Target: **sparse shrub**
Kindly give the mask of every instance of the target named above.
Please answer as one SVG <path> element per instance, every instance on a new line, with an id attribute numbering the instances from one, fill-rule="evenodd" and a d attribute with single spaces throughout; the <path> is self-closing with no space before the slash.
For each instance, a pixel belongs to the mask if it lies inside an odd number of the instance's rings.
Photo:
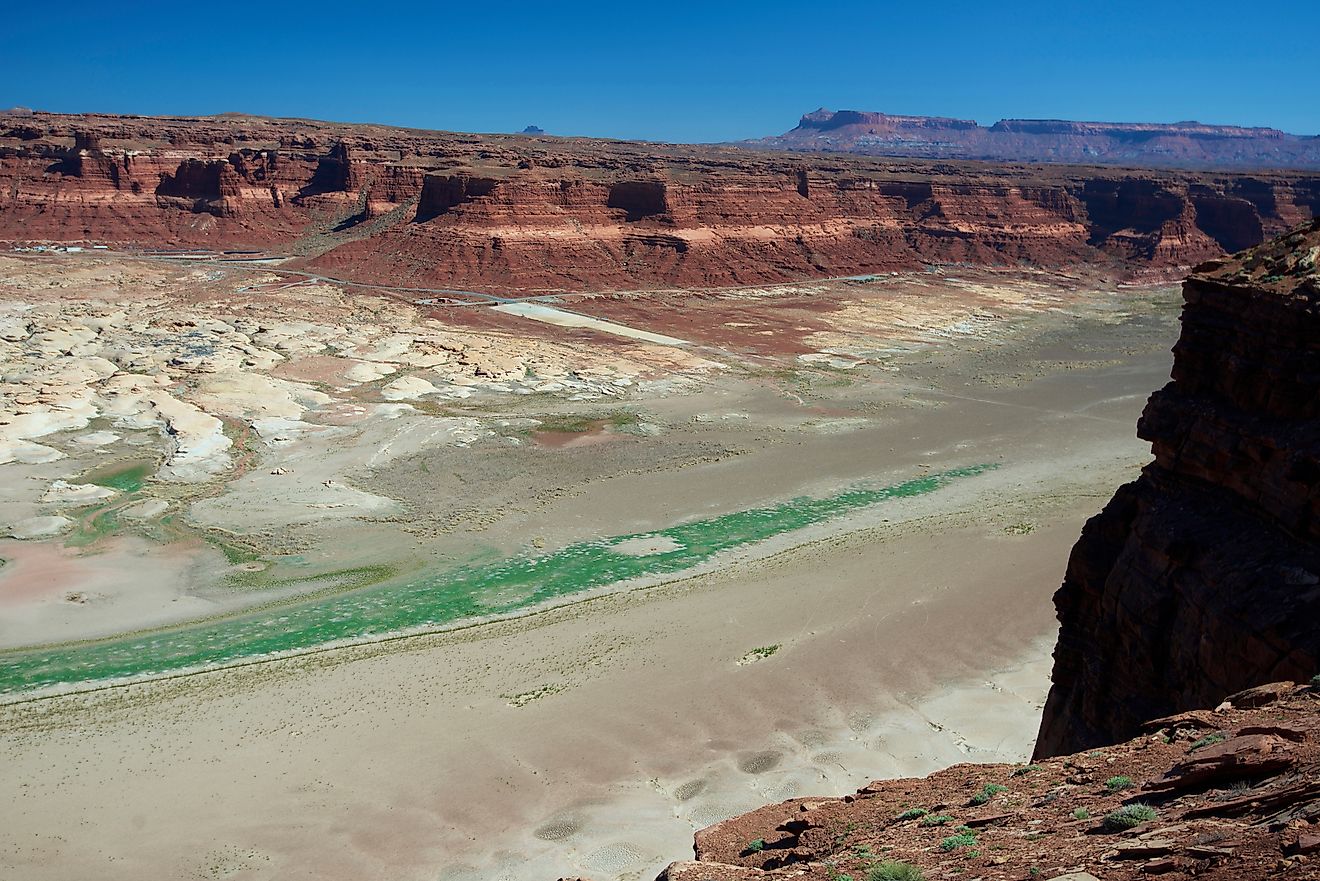
<path id="1" fill-rule="evenodd" d="M 986 784 L 982 789 L 971 798 L 970 804 L 974 806 L 983 805 L 987 803 L 996 795 L 1003 792 L 1008 791 L 1008 787 L 997 784 Z"/>
<path id="2" fill-rule="evenodd" d="M 751 841 L 746 847 L 746 851 L 752 853 L 758 853 L 764 850 L 766 843 L 763 838 L 758 838 Z"/>
<path id="3" fill-rule="evenodd" d="M 948 815 L 941 814 L 939 815 L 930 815 L 923 818 L 921 822 L 921 826 L 941 826 L 951 822 L 954 818 Z"/>
<path id="4" fill-rule="evenodd" d="M 1075 820 L 1085 820 L 1090 819 L 1091 815 L 1088 809 L 1082 807 L 1078 807 L 1071 813 Z"/>
<path id="5" fill-rule="evenodd" d="M 921 808 L 911 808 L 898 815 L 896 819 L 901 821 L 921 818 L 928 815 L 928 811 Z"/>
<path id="6" fill-rule="evenodd" d="M 1317 674 L 1309 679 L 1309 685 L 1313 688 L 1320 689 L 1320 674 Z"/>
<path id="7" fill-rule="evenodd" d="M 1015 769 L 1010 776 L 1015 777 L 1023 776 L 1030 773 L 1041 770 L 1041 766 L 1038 764 L 1031 764 Z"/>
<path id="8" fill-rule="evenodd" d="M 977 839 L 974 833 L 959 833 L 943 839 L 940 844 L 940 849 L 945 852 L 952 852 L 964 847 L 972 847 L 977 843 Z"/>
<path id="9" fill-rule="evenodd" d="M 1105 788 L 1111 793 L 1116 793 L 1132 787 L 1134 781 L 1129 777 L 1120 775 L 1111 777 L 1105 781 Z"/>
<path id="10" fill-rule="evenodd" d="M 1204 747 L 1225 741 L 1227 737 L 1220 733 L 1212 733 L 1201 738 L 1192 743 L 1189 748 L 1189 752 L 1198 750 Z"/>
<path id="11" fill-rule="evenodd" d="M 867 875 L 867 881 L 924 881 L 924 875 L 920 869 L 905 862 L 890 860 L 886 860 L 871 868 Z"/>
<path id="12" fill-rule="evenodd" d="M 1154 808 L 1142 803 L 1134 803 L 1111 812 L 1104 817 L 1103 825 L 1106 830 L 1114 832 L 1132 828 L 1150 820 L 1154 820 L 1158 815 Z"/>

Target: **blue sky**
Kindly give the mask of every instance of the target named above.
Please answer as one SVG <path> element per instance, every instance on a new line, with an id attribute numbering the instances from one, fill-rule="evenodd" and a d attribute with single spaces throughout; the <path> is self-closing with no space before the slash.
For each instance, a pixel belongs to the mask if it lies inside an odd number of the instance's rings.
<path id="1" fill-rule="evenodd" d="M 470 131 L 515 131 L 534 123 L 554 133 L 683 141 L 727 140 L 781 133 L 818 106 L 972 118 L 987 124 L 1004 117 L 1207 122 L 1273 126 L 1301 134 L 1320 134 L 1320 0 L 1250 3 L 1239 0 L 970 3 L 811 2 L 705 3 L 466 2 L 462 3 L 217 3 L 66 0 L 53 6 L 15 0 L 0 18 L 0 107 L 157 114 L 204 114 L 229 111 Z"/>

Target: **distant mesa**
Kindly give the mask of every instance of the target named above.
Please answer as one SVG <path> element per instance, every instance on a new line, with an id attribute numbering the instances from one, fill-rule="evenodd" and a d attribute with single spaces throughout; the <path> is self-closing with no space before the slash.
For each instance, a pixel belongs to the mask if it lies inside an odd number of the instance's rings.
<path id="1" fill-rule="evenodd" d="M 528 134 L 535 135 L 546 134 L 545 130 L 535 125 L 529 125 L 522 130 L 522 134 Z"/>
<path id="2" fill-rule="evenodd" d="M 987 128 L 972 120 L 939 117 L 907 116 L 855 110 L 834 111 L 822 108 L 802 116 L 797 127 L 780 136 L 748 141 L 742 145 L 780 150 L 846 153 L 903 158 L 948 159 L 1220 169 L 1320 169 L 1320 136 L 1293 135 L 1273 128 L 1212 125 L 1191 121 L 1171 123 L 1091 122 L 1045 119 L 1004 119 Z"/>

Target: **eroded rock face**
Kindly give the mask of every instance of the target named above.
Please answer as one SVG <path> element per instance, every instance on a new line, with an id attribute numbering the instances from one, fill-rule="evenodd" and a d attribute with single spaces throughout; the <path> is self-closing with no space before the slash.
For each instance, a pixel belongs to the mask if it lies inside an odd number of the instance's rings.
<path id="1" fill-rule="evenodd" d="M 1142 720 L 1212 703 L 1220 695 L 1279 679 L 1306 679 L 1320 671 L 1320 369 L 1320 222 L 1314 221 L 1291 234 L 1229 260 L 1206 264 L 1186 282 L 1182 335 L 1176 347 L 1172 382 L 1152 396 L 1137 431 L 1153 444 L 1155 460 L 1134 483 L 1122 487 L 1101 514 L 1089 521 L 1072 553 L 1064 583 L 1055 598 L 1061 627 L 1050 694 L 1036 750 L 1040 757 L 1065 753 L 1131 736 Z"/>
<path id="2" fill-rule="evenodd" d="M 1084 263 L 1123 275 L 1175 270 L 1259 242 L 1313 216 L 1320 207 L 1320 175 L 1306 172 L 1209 173 L 803 156 L 740 149 L 446 133 L 250 117 L 158 118 L 0 114 L 0 240 L 93 242 L 153 247 L 254 248 L 295 255 L 318 270 L 359 281 L 486 290 L 584 290 L 741 285 L 916 268 L 926 263 L 1026 264 L 1053 268 Z M 904 131 L 961 122 L 861 115 L 846 125 L 882 125 Z"/>

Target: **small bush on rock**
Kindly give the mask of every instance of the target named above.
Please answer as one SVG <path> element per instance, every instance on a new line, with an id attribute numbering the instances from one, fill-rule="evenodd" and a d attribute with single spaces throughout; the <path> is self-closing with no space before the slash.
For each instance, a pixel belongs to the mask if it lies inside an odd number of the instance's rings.
<path id="1" fill-rule="evenodd" d="M 1109 792 L 1114 793 L 1130 788 L 1133 784 L 1132 778 L 1125 776 L 1114 776 L 1105 781 L 1105 787 Z"/>
<path id="2" fill-rule="evenodd" d="M 940 844 L 941 850 L 945 852 L 951 852 L 964 847 L 972 847 L 978 842 L 975 834 L 968 832 L 964 832 L 944 838 Z"/>
<path id="3" fill-rule="evenodd" d="M 899 861 L 886 860 L 871 868 L 867 876 L 867 881 L 924 881 L 924 876 L 920 869 L 907 863 Z"/>
<path id="4" fill-rule="evenodd" d="M 1148 805 L 1140 803 L 1135 803 L 1111 812 L 1104 817 L 1103 825 L 1106 830 L 1114 832 L 1130 829 L 1148 821 L 1156 819 L 1158 815 L 1156 811 Z"/>
<path id="5" fill-rule="evenodd" d="M 976 806 L 983 805 L 987 803 L 997 794 L 1007 791 L 1008 787 L 997 784 L 986 784 L 979 792 L 974 795 L 970 801 L 971 805 Z"/>

